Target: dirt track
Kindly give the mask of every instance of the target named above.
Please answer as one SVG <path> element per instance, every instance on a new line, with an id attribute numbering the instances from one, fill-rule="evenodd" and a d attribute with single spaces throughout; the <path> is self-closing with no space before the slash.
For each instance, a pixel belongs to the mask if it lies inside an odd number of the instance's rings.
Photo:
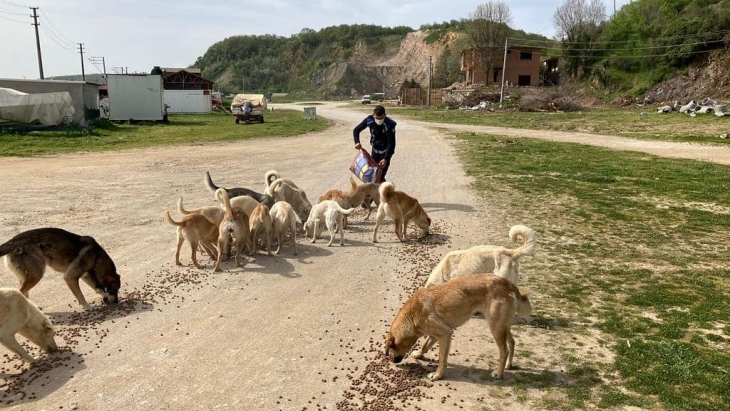
<path id="1" fill-rule="evenodd" d="M 398 147 L 388 178 L 399 188 L 417 197 L 434 221 L 435 235 L 422 242 L 398 243 L 390 221 L 380 233 L 380 244 L 371 243 L 373 223 L 356 216 L 346 235 L 346 247 L 326 247 L 323 239 L 312 245 L 300 237 L 298 257 L 286 246 L 278 257 L 260 256 L 240 270 L 231 261 L 223 262 L 224 273 L 211 273 L 212 263 L 205 256 L 206 272 L 192 268 L 186 243 L 181 259 L 185 267 L 174 266 L 175 229 L 161 219 L 166 208 L 176 217 L 175 202 L 180 195 L 189 207 L 213 204 L 212 195 L 202 183 L 206 169 L 218 185 L 264 189 L 264 173 L 272 168 L 296 182 L 313 201 L 329 188 L 348 188 L 348 166 L 355 153 L 351 141 L 351 128 L 363 117 L 361 113 L 319 105 L 316 111 L 338 122 L 334 128 L 315 135 L 199 146 L 185 146 L 107 153 L 1 159 L 0 240 L 4 241 L 22 230 L 45 226 L 56 226 L 95 237 L 115 260 L 124 284 L 120 296 L 126 300 L 116 308 L 83 313 L 58 273 L 49 270 L 44 280 L 32 290 L 31 297 L 59 327 L 58 344 L 67 348 L 31 368 L 6 355 L 0 365 L 0 405 L 24 410 L 61 409 L 95 410 L 150 409 L 350 409 L 361 405 L 360 399 L 374 400 L 386 390 L 396 368 L 377 361 L 383 335 L 403 302 L 444 252 L 481 243 L 508 245 L 507 231 L 515 222 L 497 205 L 477 201 L 446 137 L 422 123 L 399 119 Z M 413 409 L 477 409 L 481 406 L 530 409 L 529 403 L 514 401 L 512 373 L 551 373 L 560 384 L 565 366 L 559 362 L 560 350 L 601 351 L 597 346 L 568 346 L 570 337 L 556 331 L 518 325 L 513 328 L 517 342 L 516 365 L 521 364 L 520 347 L 539 352 L 557 346 L 544 367 L 506 372 L 503 382 L 480 377 L 494 368 L 497 350 L 483 320 L 475 319 L 457 331 L 445 381 L 430 384 L 423 379 L 409 379 L 403 400 L 392 398 L 394 407 Z M 686 144 L 663 144 L 604 137 L 601 144 L 668 156 L 695 158 L 730 164 L 730 149 Z M 499 134 L 581 140 L 580 136 L 552 133 L 469 127 L 476 131 L 491 131 Z M 533 288 L 533 305 L 538 305 L 541 297 L 527 257 L 521 265 L 525 288 Z M 434 367 L 408 359 L 403 368 L 419 376 Z M 0 286 L 18 287 L 15 279 L 4 267 L 0 268 Z M 529 399 L 542 397 L 541 388 L 527 386 Z M 91 304 L 100 302 L 85 285 L 81 287 Z"/>

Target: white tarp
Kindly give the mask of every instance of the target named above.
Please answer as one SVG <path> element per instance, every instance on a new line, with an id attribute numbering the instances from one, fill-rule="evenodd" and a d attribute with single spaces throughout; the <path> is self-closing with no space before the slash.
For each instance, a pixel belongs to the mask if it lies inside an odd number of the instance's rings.
<path id="1" fill-rule="evenodd" d="M 71 119 L 74 113 L 73 102 L 69 92 L 63 92 L 32 94 L 23 93 L 13 89 L 5 88 L 0 88 L 0 123 L 40 124 L 46 126 L 59 125 Z"/>
<path id="2" fill-rule="evenodd" d="M 240 108 L 245 101 L 250 101 L 253 107 L 262 109 L 266 109 L 266 97 L 262 94 L 237 94 L 234 98 L 231 104 L 231 111 L 235 108 Z"/>

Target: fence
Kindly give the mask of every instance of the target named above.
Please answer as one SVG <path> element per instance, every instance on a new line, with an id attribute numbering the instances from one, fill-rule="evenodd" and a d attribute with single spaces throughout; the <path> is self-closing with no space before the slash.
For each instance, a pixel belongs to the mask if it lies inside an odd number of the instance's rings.
<path id="1" fill-rule="evenodd" d="M 405 105 L 420 106 L 424 106 L 428 105 L 428 88 L 405 88 L 402 93 L 401 104 Z M 443 104 L 443 93 L 441 87 L 436 89 L 431 89 L 431 95 L 430 104 L 433 106 L 438 106 Z"/>

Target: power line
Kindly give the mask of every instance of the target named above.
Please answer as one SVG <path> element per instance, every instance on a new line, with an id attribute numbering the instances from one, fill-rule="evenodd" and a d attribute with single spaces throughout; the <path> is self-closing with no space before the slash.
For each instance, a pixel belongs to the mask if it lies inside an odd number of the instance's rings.
<path id="1" fill-rule="evenodd" d="M 668 45 L 660 46 L 638 47 L 631 47 L 631 50 L 647 50 L 662 49 L 680 47 L 685 46 L 689 46 L 702 45 L 716 43 L 724 43 L 726 40 L 710 40 L 712 41 L 707 41 L 695 43 L 684 43 Z M 627 51 L 627 48 L 593 49 L 590 48 L 586 49 L 576 49 L 572 48 L 569 50 L 574 51 Z M 563 50 L 563 48 L 555 47 L 543 47 L 542 50 Z M 527 47 L 532 47 L 527 45 L 516 45 L 514 46 Z M 602 43 L 598 42 L 595 44 L 599 45 Z"/>
<path id="2" fill-rule="evenodd" d="M 15 19 L 2 16 L 0 16 L 0 18 L 6 20 L 20 23 L 27 24 L 27 21 L 23 21 Z"/>
<path id="3" fill-rule="evenodd" d="M 68 51 L 75 52 L 75 48 L 70 48 L 58 40 L 53 33 L 52 33 L 47 29 L 43 26 L 39 26 L 44 33 L 47 34 L 50 39 L 60 47 Z"/>
<path id="4" fill-rule="evenodd" d="M 23 5 L 9 1 L 5 0 L 0 0 L 0 4 L 4 4 L 4 5 L 17 7 L 22 8 L 30 8 L 29 6 L 25 5 Z"/>
<path id="5" fill-rule="evenodd" d="M 612 59 L 619 59 L 623 58 L 630 59 L 651 58 L 664 57 L 673 57 L 677 54 L 667 53 L 662 54 L 633 55 L 614 55 L 600 56 L 585 54 L 587 55 L 564 55 L 566 54 L 551 55 L 551 57 L 574 58 L 589 58 Z M 726 51 L 730 50 L 730 48 L 720 48 L 722 49 L 717 49 L 696 51 L 681 53 L 683 55 L 690 55 L 708 53 L 719 51 Z M 509 50 L 519 52 L 525 50 L 518 49 L 514 49 L 510 48 Z"/>
<path id="6" fill-rule="evenodd" d="M 17 15 L 24 16 L 27 14 L 25 13 L 10 11 L 6 9 L 0 8 L 0 13 L 8 14 L 13 15 Z"/>
<path id="7" fill-rule="evenodd" d="M 661 40 L 680 39 L 698 37 L 708 37 L 716 35 L 720 35 L 730 33 L 730 29 L 713 32 L 706 32 L 686 35 L 682 35 L 662 37 L 652 37 L 652 40 Z M 555 44 L 556 43 L 578 45 L 589 45 L 597 42 L 585 41 L 575 41 L 553 40 L 549 40 L 529 39 L 530 42 Z M 618 40 L 616 41 L 596 41 L 603 44 L 629 44 L 637 40 Z M 516 38 L 508 37 L 509 40 L 526 41 L 524 38 Z"/>
<path id="8" fill-rule="evenodd" d="M 43 19 L 59 38 L 59 39 L 63 39 L 67 42 L 71 44 L 75 44 L 76 43 L 72 41 L 62 34 L 48 18 L 46 14 L 47 13 L 43 13 L 39 16 Z"/>

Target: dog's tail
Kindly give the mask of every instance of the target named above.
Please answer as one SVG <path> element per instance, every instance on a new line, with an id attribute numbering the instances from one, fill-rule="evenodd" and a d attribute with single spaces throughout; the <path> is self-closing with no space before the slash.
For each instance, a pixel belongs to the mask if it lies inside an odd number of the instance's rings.
<path id="1" fill-rule="evenodd" d="M 386 182 L 381 184 L 379 188 L 380 200 L 387 203 L 392 201 L 394 197 L 395 191 L 395 187 L 393 183 L 389 182 Z"/>
<path id="2" fill-rule="evenodd" d="M 510 239 L 514 242 L 516 242 L 520 236 L 523 240 L 523 245 L 517 248 L 512 250 L 512 259 L 517 260 L 524 255 L 533 255 L 537 247 L 538 242 L 537 233 L 528 227 L 523 225 L 516 225 L 511 227 L 509 234 Z"/>
<path id="3" fill-rule="evenodd" d="M 170 224 L 175 226 L 184 227 L 185 225 L 185 223 L 181 222 L 177 222 L 172 219 L 169 213 L 169 211 L 165 210 L 164 215 L 165 220 Z"/>
<path id="4" fill-rule="evenodd" d="M 351 175 L 349 180 L 351 185 L 351 190 L 355 190 L 357 187 L 357 185 L 353 177 Z"/>
<path id="5" fill-rule="evenodd" d="M 182 215 L 186 215 L 194 213 L 194 211 L 191 211 L 184 209 L 183 205 L 183 201 L 182 197 L 179 197 L 177 204 L 177 208 L 178 212 Z"/>
<path id="6" fill-rule="evenodd" d="M 276 199 L 276 197 L 274 194 L 275 192 L 278 188 L 280 186 L 284 183 L 283 179 L 279 178 L 277 178 L 267 187 L 266 192 L 266 194 L 270 195 Z M 274 170 L 271 171 L 275 172 Z"/>
<path id="7" fill-rule="evenodd" d="M 265 173 L 265 179 L 266 187 L 269 187 L 276 180 L 280 178 L 281 178 L 279 173 L 275 170 L 270 170 Z"/>
<path id="8" fill-rule="evenodd" d="M 508 280 L 507 281 L 509 290 L 515 295 L 516 307 L 516 314 L 520 317 L 525 319 L 529 319 L 531 314 L 531 304 L 527 293 L 521 294 L 518 287 Z"/>
<path id="9" fill-rule="evenodd" d="M 216 190 L 216 197 L 224 206 L 229 217 L 230 218 L 232 218 L 233 214 L 232 206 L 231 205 L 229 196 L 226 190 L 224 189 L 218 189 L 220 190 Z"/>
<path id="10" fill-rule="evenodd" d="M 209 190 L 215 192 L 219 187 L 214 184 L 208 171 L 206 171 L 206 175 L 205 182 Z"/>
<path id="11" fill-rule="evenodd" d="M 1 245 L 0 246 L 0 257 L 1 257 L 12 252 L 16 247 L 13 243 L 12 245 L 12 240 L 10 241 L 5 243 Z"/>

